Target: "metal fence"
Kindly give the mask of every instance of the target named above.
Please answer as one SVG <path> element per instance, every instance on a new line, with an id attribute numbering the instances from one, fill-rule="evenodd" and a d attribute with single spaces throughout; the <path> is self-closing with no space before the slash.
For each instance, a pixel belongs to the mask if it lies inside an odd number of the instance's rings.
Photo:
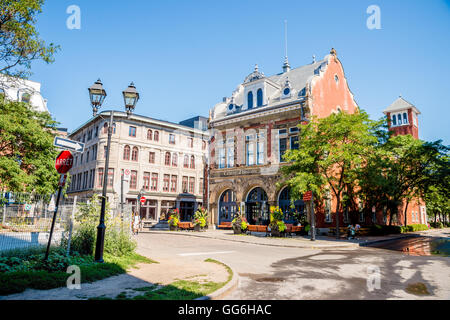
<path id="1" fill-rule="evenodd" d="M 47 246 L 53 217 L 55 210 L 55 198 L 36 195 L 18 194 L 4 193 L 0 195 L 1 204 L 0 211 L 0 252 L 18 249 L 24 249 L 42 246 Z M 62 199 L 58 209 L 52 240 L 52 246 L 62 246 L 62 238 L 69 239 L 66 242 L 69 248 L 72 234 L 76 231 L 79 225 L 75 218 L 80 208 L 80 205 L 89 203 L 92 200 L 88 198 L 78 198 L 74 198 Z M 108 213 L 112 219 L 120 219 L 121 223 L 121 230 L 127 232 L 131 237 L 131 230 L 132 210 L 131 205 L 125 205 L 122 213 L 121 208 L 119 203 L 109 203 L 110 209 Z"/>

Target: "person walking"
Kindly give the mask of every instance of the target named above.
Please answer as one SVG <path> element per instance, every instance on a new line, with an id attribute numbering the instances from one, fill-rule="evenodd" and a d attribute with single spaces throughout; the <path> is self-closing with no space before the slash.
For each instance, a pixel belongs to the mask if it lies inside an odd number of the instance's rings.
<path id="1" fill-rule="evenodd" d="M 133 235 L 138 235 L 139 231 L 140 223 L 140 217 L 137 213 L 134 215 L 133 222 Z"/>

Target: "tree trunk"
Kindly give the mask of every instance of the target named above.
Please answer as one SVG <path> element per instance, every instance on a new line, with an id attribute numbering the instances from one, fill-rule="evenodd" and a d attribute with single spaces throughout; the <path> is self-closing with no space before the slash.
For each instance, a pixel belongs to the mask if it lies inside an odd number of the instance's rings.
<path id="1" fill-rule="evenodd" d="M 435 216 L 434 222 L 436 225 L 437 221 L 437 213 L 434 214 Z"/>
<path id="2" fill-rule="evenodd" d="M 409 205 L 409 201 L 407 201 L 404 213 L 405 217 L 404 215 L 404 224 L 406 228 L 407 225 L 407 210 Z"/>
<path id="3" fill-rule="evenodd" d="M 338 194 L 337 197 L 336 214 L 336 236 L 338 240 L 340 237 L 340 232 L 339 227 L 340 227 L 339 223 L 339 219 L 340 201 L 340 194 Z"/>

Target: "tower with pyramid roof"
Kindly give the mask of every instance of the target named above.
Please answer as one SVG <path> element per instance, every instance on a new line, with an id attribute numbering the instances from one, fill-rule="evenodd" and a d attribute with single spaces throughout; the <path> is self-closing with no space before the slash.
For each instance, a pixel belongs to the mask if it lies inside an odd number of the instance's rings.
<path id="1" fill-rule="evenodd" d="M 418 117 L 421 113 L 413 104 L 407 101 L 401 96 L 396 100 L 387 108 L 382 112 L 387 116 L 389 125 L 389 129 L 396 135 L 404 135 L 411 134 L 414 138 L 419 139 L 418 124 Z"/>

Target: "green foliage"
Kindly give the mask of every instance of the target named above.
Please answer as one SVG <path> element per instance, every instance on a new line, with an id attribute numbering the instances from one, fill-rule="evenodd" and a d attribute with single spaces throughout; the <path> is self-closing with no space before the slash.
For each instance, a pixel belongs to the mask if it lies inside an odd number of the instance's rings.
<path id="1" fill-rule="evenodd" d="M 403 226 L 401 228 L 401 233 L 413 232 L 429 230 L 428 226 L 423 224 L 415 224 L 417 225 L 413 225 Z"/>
<path id="2" fill-rule="evenodd" d="M 71 251 L 86 255 L 93 255 L 96 243 L 97 229 L 101 210 L 100 199 L 98 195 L 94 194 L 88 203 L 82 203 L 78 204 L 75 220 L 77 224 L 71 240 Z M 119 218 L 111 219 L 109 212 L 109 206 L 107 202 L 106 206 L 105 217 L 106 230 L 105 234 L 104 253 L 119 256 L 124 256 L 133 253 L 136 248 L 136 242 L 130 236 L 128 232 L 128 228 Z M 63 246 L 67 246 L 67 239 L 63 239 Z"/>
<path id="3" fill-rule="evenodd" d="M 168 223 L 170 226 L 177 227 L 180 221 L 180 217 L 178 209 L 171 209 L 169 213 L 169 216 Z"/>
<path id="4" fill-rule="evenodd" d="M 208 223 L 208 213 L 206 209 L 202 207 L 200 207 L 195 213 L 193 219 L 194 226 L 195 225 L 200 225 L 201 228 L 203 228 L 207 227 Z"/>
<path id="5" fill-rule="evenodd" d="M 80 267 L 82 283 L 91 282 L 120 274 L 125 273 L 127 269 L 134 266 L 138 263 L 154 263 L 150 260 L 135 253 L 125 256 L 117 257 L 106 254 L 104 256 L 105 263 L 99 264 L 93 261 L 92 256 L 78 256 L 67 258 L 61 256 L 55 255 L 50 256 L 53 262 L 51 264 L 52 270 L 46 269 L 42 264 L 43 255 L 36 257 L 29 257 L 28 260 L 22 260 L 22 264 L 29 266 L 33 266 L 26 269 L 22 268 L 0 271 L 0 295 L 5 295 L 22 292 L 29 288 L 43 290 L 57 288 L 66 286 L 67 279 L 70 275 L 66 271 L 66 265 L 77 265 Z M 17 266 L 17 261 L 11 263 Z"/>
<path id="6" fill-rule="evenodd" d="M 430 223 L 430 226 L 433 228 L 441 229 L 445 227 L 444 226 L 442 222 L 434 222 Z"/>
<path id="7" fill-rule="evenodd" d="M 40 37 L 34 25 L 38 22 L 36 16 L 41 13 L 44 0 L 1 0 L 0 23 L 0 49 L 2 53 L 0 57 L 0 73 L 6 74 L 11 76 L 24 77 L 30 75 L 31 63 L 36 60 L 41 60 L 47 63 L 54 62 L 53 56 L 60 47 L 51 43 L 48 47 Z"/>
<path id="8" fill-rule="evenodd" d="M 270 207 L 270 226 L 271 230 L 275 231 L 284 232 L 287 228 L 283 220 L 284 218 L 284 214 L 282 210 L 277 206 L 274 206 Z"/>
<path id="9" fill-rule="evenodd" d="M 53 145 L 54 134 L 52 132 L 56 126 L 56 122 L 53 121 L 48 113 L 42 113 L 34 111 L 29 105 L 21 102 L 4 101 L 0 100 L 0 155 L 0 188 L 15 192 L 29 192 L 33 191 L 40 194 L 53 194 L 57 186 L 59 176 L 54 167 L 54 162 L 57 155 L 57 151 Z"/>
<path id="10" fill-rule="evenodd" d="M 232 221 L 232 228 L 235 229 L 239 229 L 242 231 L 246 231 L 248 227 L 248 222 L 245 217 L 244 214 L 242 214 L 238 212 L 235 217 Z"/>

